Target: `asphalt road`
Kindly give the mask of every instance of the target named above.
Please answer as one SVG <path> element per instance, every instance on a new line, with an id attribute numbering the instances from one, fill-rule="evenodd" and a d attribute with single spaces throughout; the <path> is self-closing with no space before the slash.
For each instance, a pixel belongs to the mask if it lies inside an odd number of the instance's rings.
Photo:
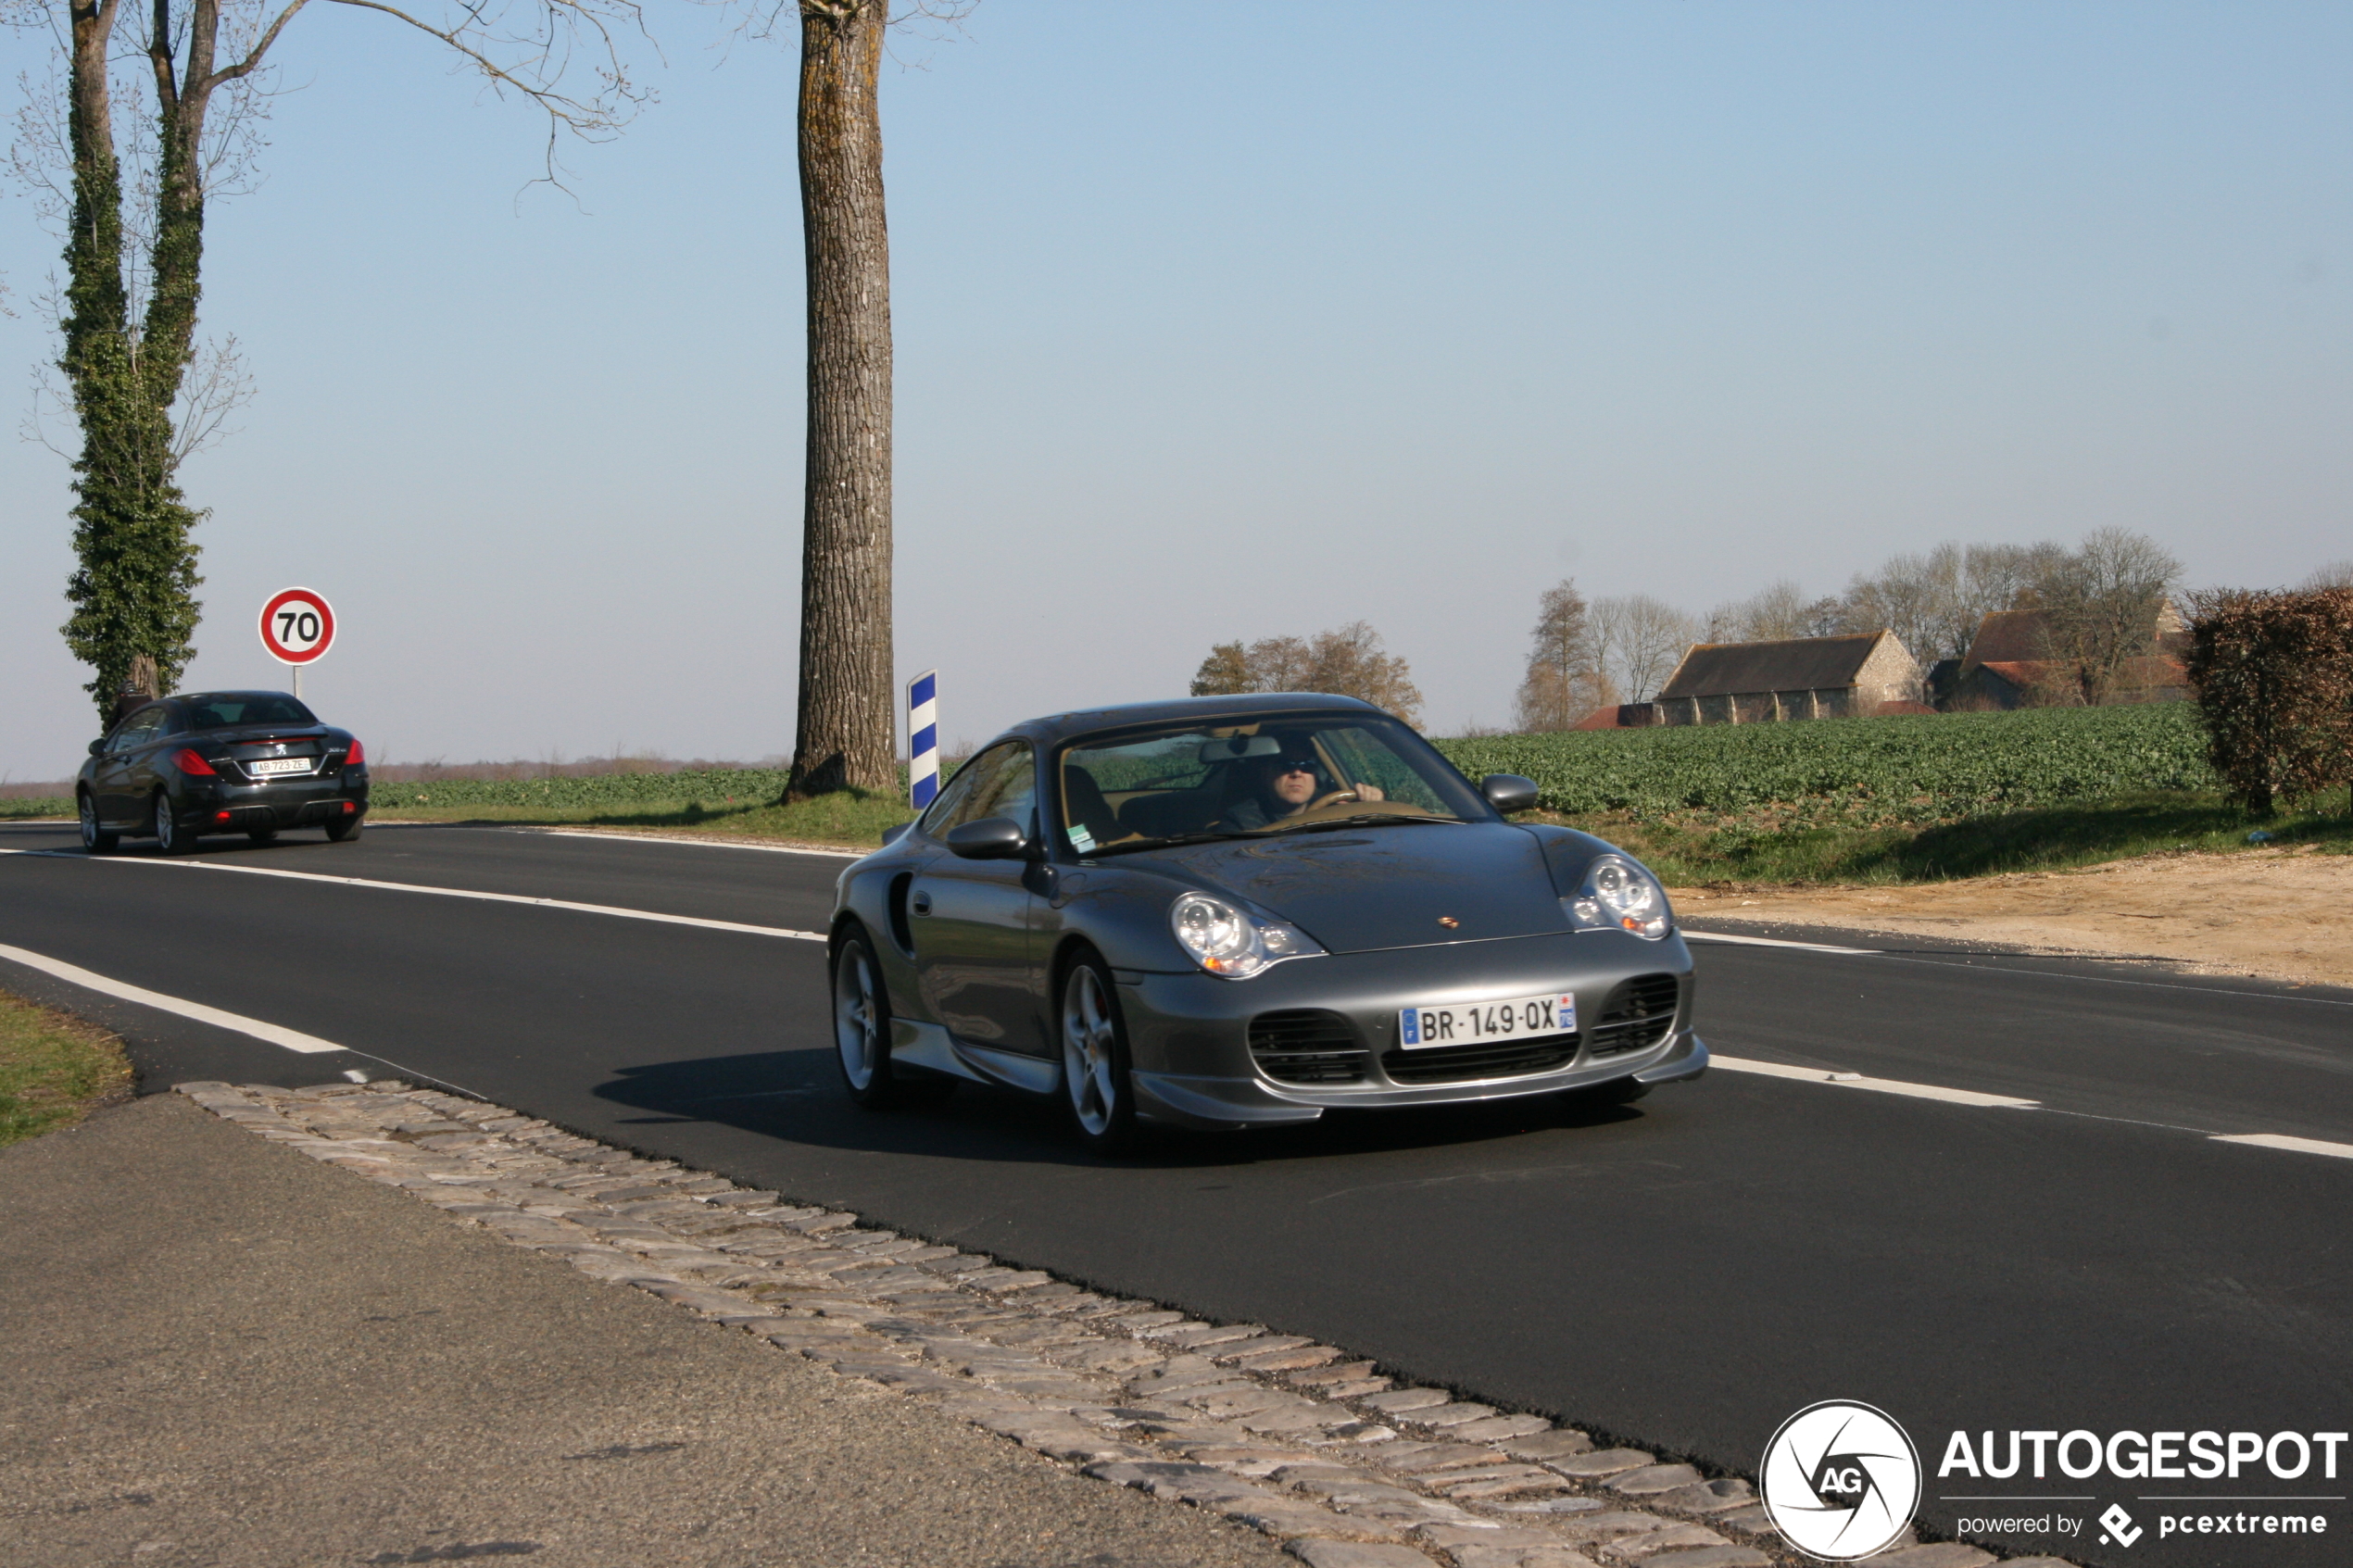
<path id="1" fill-rule="evenodd" d="M 1906 1424 L 1928 1465 L 1923 1524 L 1948 1531 L 1957 1517 L 2089 1515 L 2118 1500 L 2148 1530 L 2131 1549 L 2023 1533 L 2001 1543 L 2103 1562 L 2315 1564 L 2343 1561 L 2352 1451 L 2290 1481 L 2256 1467 L 2231 1482 L 1937 1476 L 1952 1432 L 2344 1431 L 2353 1426 L 2353 1159 L 2216 1140 L 2253 1134 L 2353 1144 L 2353 994 L 1917 946 L 1864 955 L 1713 944 L 1701 949 L 1700 1031 L 1721 1056 L 2037 1102 L 2021 1110 L 1723 1070 L 1599 1116 L 1536 1104 L 1341 1121 L 1246 1137 L 1169 1136 L 1118 1164 L 1078 1154 L 1050 1107 L 970 1087 L 936 1110 L 875 1117 L 853 1110 L 835 1089 L 819 944 L 726 928 L 218 870 L 240 866 L 570 901 L 739 925 L 822 931 L 837 858 L 465 827 L 374 828 L 357 845 L 225 843 L 194 863 L 159 864 L 144 844 L 94 862 L 57 827 L 0 829 L 0 943 L 310 1035 L 597 1135 L 1104 1287 L 1331 1340 L 1416 1376 L 1744 1474 L 1785 1416 L 1825 1398 L 1873 1402 Z M 316 1083 L 367 1060 L 293 1053 L 0 965 L 0 985 L 68 1002 L 133 1037 L 149 1078 Z M 2323 1537 L 2159 1540 L 2153 1517 L 2186 1495 L 2327 1518 Z"/>

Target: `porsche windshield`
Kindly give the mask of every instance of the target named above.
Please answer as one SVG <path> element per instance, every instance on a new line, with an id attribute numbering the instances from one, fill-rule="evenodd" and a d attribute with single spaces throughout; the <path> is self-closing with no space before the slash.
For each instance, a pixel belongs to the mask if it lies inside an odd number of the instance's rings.
<path id="1" fill-rule="evenodd" d="M 1059 756 L 1063 834 L 1080 854 L 1140 847 L 1187 839 L 1308 831 L 1322 827 L 1492 821 L 1492 813 L 1458 773 L 1413 732 L 1396 721 L 1355 713 L 1323 717 L 1303 714 L 1084 739 L 1064 746 Z"/>

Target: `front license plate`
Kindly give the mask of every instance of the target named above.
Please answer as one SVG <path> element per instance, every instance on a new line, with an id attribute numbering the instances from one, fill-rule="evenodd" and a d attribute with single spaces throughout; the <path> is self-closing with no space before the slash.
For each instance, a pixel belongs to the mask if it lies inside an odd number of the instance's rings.
<path id="1" fill-rule="evenodd" d="M 1402 1010 L 1399 1015 L 1402 1047 L 1411 1049 L 1504 1041 L 1577 1031 L 1573 994 L 1551 993 L 1532 997 Z"/>
<path id="2" fill-rule="evenodd" d="M 288 758 L 258 760 L 247 765 L 252 775 L 258 776 L 309 772 L 312 769 L 312 759 L 300 758 Z"/>

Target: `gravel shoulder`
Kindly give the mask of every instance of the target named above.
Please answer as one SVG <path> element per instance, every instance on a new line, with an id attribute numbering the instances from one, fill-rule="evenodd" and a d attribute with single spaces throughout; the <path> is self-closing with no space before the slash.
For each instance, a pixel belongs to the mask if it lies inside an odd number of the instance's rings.
<path id="1" fill-rule="evenodd" d="M 2353 986 L 2353 857 L 2306 849 L 2153 856 L 2068 872 L 2015 874 L 1950 883 L 1816 888 L 1670 889 L 1678 912 L 1702 925 L 1711 918 L 1948 938 L 2039 953 L 2158 959 L 2191 973 L 2251 975 L 2299 983 Z"/>
<path id="2" fill-rule="evenodd" d="M 617 1289 L 446 1217 L 409 1197 L 283 1152 L 169 1094 L 120 1108 L 0 1153 L 0 1532 L 11 1564 L 366 1564 L 519 1557 L 547 1564 L 1265 1565 L 1288 1560 L 1258 1531 L 1086 1478 L 1001 1438 L 630 1289 Z"/>

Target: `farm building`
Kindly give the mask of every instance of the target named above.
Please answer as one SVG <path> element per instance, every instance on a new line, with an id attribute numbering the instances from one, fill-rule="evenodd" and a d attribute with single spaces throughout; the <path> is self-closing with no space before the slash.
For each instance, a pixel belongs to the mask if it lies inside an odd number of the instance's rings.
<path id="1" fill-rule="evenodd" d="M 1692 645 L 1655 700 L 1647 705 L 1649 723 L 1674 725 L 1745 723 L 1918 710 L 1922 679 L 1917 662 L 1892 631 L 1869 633 L 1743 644 Z"/>
<path id="2" fill-rule="evenodd" d="M 2008 709 L 2067 699 L 2057 695 L 2078 689 L 2069 663 L 2052 658 L 2045 613 L 2031 608 L 1990 613 L 1984 617 L 1962 661 L 1942 661 L 1930 678 L 1938 707 L 1948 709 Z M 2156 613 L 2150 631 L 2149 654 L 2125 660 L 2107 698 L 2111 703 L 2184 700 L 2191 695 L 2186 673 L 2178 657 L 2190 641 L 2185 622 L 2172 605 L 2163 602 Z"/>

